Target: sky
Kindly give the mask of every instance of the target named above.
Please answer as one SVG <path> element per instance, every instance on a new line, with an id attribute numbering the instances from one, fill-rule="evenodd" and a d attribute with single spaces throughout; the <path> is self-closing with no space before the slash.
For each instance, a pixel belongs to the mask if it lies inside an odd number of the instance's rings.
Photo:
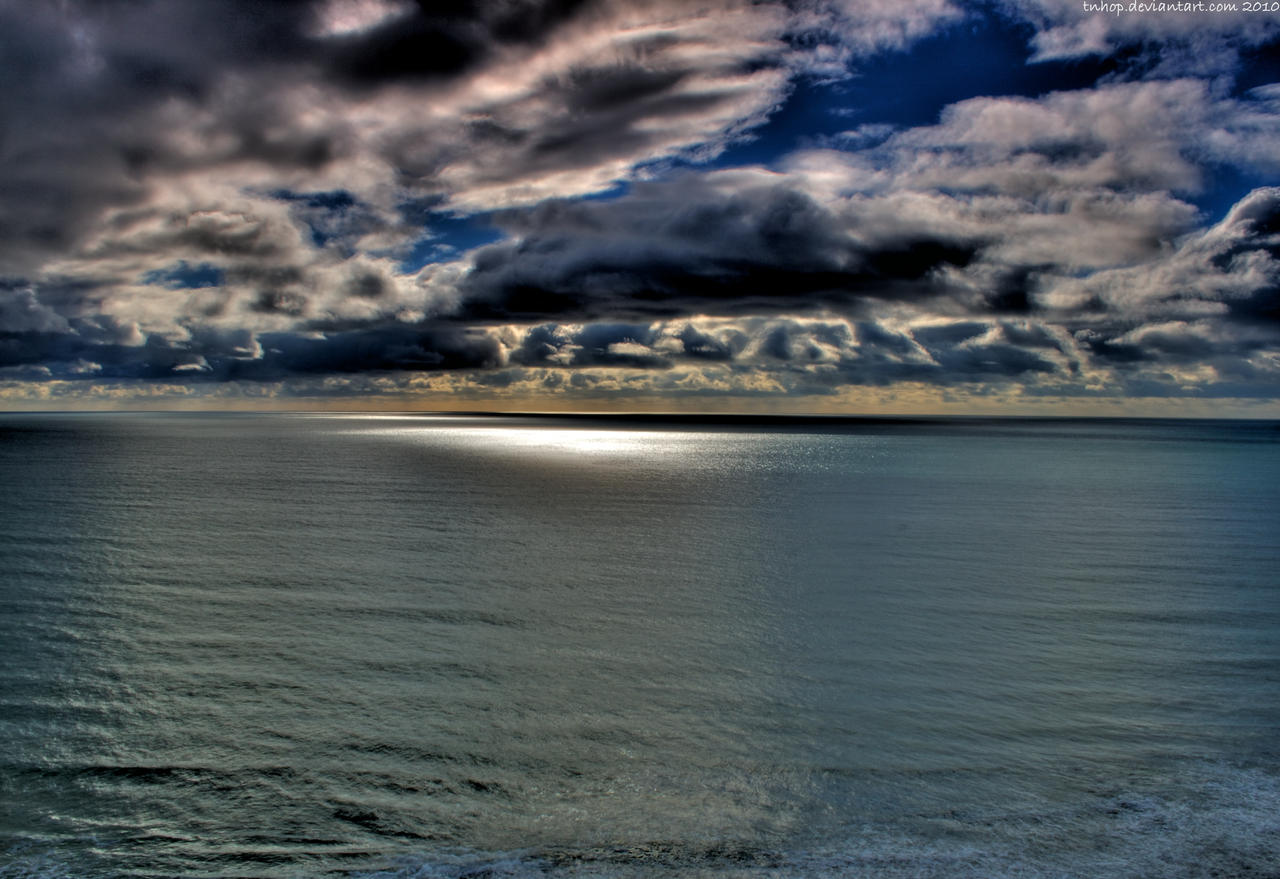
<path id="1" fill-rule="evenodd" d="M 0 0 L 0 408 L 320 408 L 1280 416 L 1280 4 L 933 0 L 420 0 Z"/>

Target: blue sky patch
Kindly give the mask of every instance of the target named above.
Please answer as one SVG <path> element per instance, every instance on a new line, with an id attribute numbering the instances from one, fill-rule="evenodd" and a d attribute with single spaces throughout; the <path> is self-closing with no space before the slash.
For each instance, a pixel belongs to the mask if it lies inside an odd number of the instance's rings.
<path id="1" fill-rule="evenodd" d="M 163 286 L 172 290 L 205 288 L 220 286 L 223 281 L 223 273 L 221 269 L 209 263 L 190 264 L 183 259 L 176 263 L 163 269 L 159 269 L 148 272 L 142 277 L 142 283 L 150 285 Z"/>
<path id="2" fill-rule="evenodd" d="M 503 239 L 504 233 L 489 223 L 488 214 L 458 216 L 443 212 L 428 212 L 421 217 L 425 235 L 415 243 L 401 261 L 399 270 L 404 273 L 414 273 L 430 263 L 442 262 L 455 258 L 461 253 Z"/>

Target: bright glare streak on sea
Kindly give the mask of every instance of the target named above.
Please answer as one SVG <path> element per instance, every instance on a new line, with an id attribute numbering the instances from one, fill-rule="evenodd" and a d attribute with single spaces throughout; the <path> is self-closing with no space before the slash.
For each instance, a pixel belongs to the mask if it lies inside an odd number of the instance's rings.
<path id="1" fill-rule="evenodd" d="M 964 420 L 910 422 L 714 424 L 479 417 L 4 414 L 0 429 L 0 877 L 857 877 L 1226 877 L 1280 875 L 1280 426 L 1255 422 Z"/>

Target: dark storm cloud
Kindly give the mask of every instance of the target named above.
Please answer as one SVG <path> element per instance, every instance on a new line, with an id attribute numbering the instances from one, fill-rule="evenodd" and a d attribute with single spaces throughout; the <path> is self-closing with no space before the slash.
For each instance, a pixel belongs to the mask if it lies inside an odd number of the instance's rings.
<path id="1" fill-rule="evenodd" d="M 947 293 L 946 284 L 934 274 L 941 266 L 966 266 L 980 250 L 980 242 L 909 229 L 897 237 L 876 231 L 871 241 L 856 233 L 857 218 L 838 216 L 802 192 L 780 184 L 724 192 L 697 176 L 638 186 L 631 196 L 610 203 L 558 203 L 497 217 L 495 222 L 520 238 L 518 243 L 494 245 L 479 252 L 462 288 L 465 299 L 459 319 L 518 320 L 551 314 L 570 320 L 613 316 L 666 317 L 703 313 L 768 313 L 824 308 L 856 308 L 867 299 L 918 300 Z"/>
<path id="2" fill-rule="evenodd" d="M 262 263 L 291 256 L 296 247 L 297 237 L 293 230 L 285 231 L 265 217 L 238 210 L 199 210 L 160 217 L 140 215 L 137 219 L 153 220 L 141 230 L 128 236 L 115 237 L 106 255 L 119 256 L 163 254 L 170 255 L 181 254 L 196 259 L 220 258 L 235 261 L 249 260 Z"/>
<path id="3" fill-rule="evenodd" d="M 1062 341 L 1051 333 L 1043 325 L 1021 324 L 1007 321 L 1000 324 L 1002 336 L 1012 344 L 1027 348 L 1046 348 L 1062 350 Z"/>
<path id="4" fill-rule="evenodd" d="M 367 87 L 402 81 L 429 80 L 460 75 L 479 65 L 493 50 L 495 45 L 533 43 L 590 4 L 584 0 L 507 0 L 497 3 L 461 2 L 457 0 L 419 0 L 407 12 L 369 30 L 333 40 L 322 55 L 327 73 L 351 85 Z"/>
<path id="5" fill-rule="evenodd" d="M 655 326 L 639 324 L 589 324 L 583 327 L 571 328 L 550 324 L 530 328 L 509 356 L 512 362 L 531 366 L 553 364 L 563 366 L 612 366 L 634 368 L 664 368 L 670 365 L 670 359 L 651 348 L 657 338 Z"/>
<path id="6" fill-rule="evenodd" d="M 980 345 L 931 350 L 939 369 L 939 376 L 951 381 L 957 381 L 1017 376 L 1026 373 L 1051 373 L 1058 369 L 1055 365 L 1038 354 L 1013 345 L 996 342 Z"/>
<path id="7" fill-rule="evenodd" d="M 820 360 L 829 359 L 828 351 L 845 349 L 854 341 L 854 334 L 846 324 L 817 321 L 805 323 L 786 320 L 776 323 L 764 333 L 760 350 L 771 357 L 781 360 Z"/>
<path id="8" fill-rule="evenodd" d="M 347 281 L 344 287 L 344 292 L 350 296 L 371 299 L 377 299 L 387 293 L 389 285 L 386 279 L 377 273 L 366 271 L 354 273 Z"/>
<path id="9" fill-rule="evenodd" d="M 608 366 L 667 370 L 677 375 L 688 369 L 729 368 L 740 374 L 770 374 L 784 378 L 795 387 L 827 387 L 844 384 L 885 386 L 903 380 L 942 386 L 1013 379 L 1020 377 L 1071 373 L 1073 365 L 1011 342 L 1002 324 L 974 322 L 924 326 L 898 331 L 865 320 L 853 326 L 843 321 L 777 319 L 764 321 L 754 318 L 738 324 L 731 322 L 699 329 L 690 324 L 599 324 L 577 328 L 546 325 L 530 328 L 510 356 L 511 363 L 565 369 Z M 1043 344 L 1055 354 L 1062 349 Z"/>
<path id="10" fill-rule="evenodd" d="M 12 334 L 51 332 L 67 329 L 68 324 L 67 318 L 40 301 L 32 287 L 19 281 L 0 282 L 0 331 Z"/>
<path id="11" fill-rule="evenodd" d="M 1280 91 L 1257 80 L 1233 86 L 1246 54 L 1275 37 L 1270 17 L 1087 16 L 1067 0 L 1000 5 L 1004 15 L 1032 24 L 1028 43 L 1041 59 L 1112 55 L 1106 82 L 1032 97 L 994 94 L 951 103 L 932 124 L 896 130 L 884 124 L 825 139 L 841 149 L 758 150 L 767 166 L 723 167 L 755 133 L 805 144 L 802 125 L 866 108 L 837 106 L 840 93 L 796 84 L 839 80 L 876 52 L 901 50 L 946 26 L 996 13 L 994 5 L 925 0 L 678 3 L 673 0 L 504 0 L 488 3 L 381 0 L 222 0 L 28 3 L 0 0 L 0 274 L 0 367 L 7 378 L 273 382 L 343 376 L 491 370 L 492 387 L 547 386 L 817 391 L 853 384 L 1009 385 L 1038 389 L 1280 387 L 1280 195 L 1260 187 L 1213 226 L 1201 195 L 1217 178 L 1252 182 L 1280 170 Z M 467 223 L 493 225 L 504 238 L 481 249 L 462 230 Z M 815 108 L 786 103 L 791 93 L 823 96 Z"/>
<path id="12" fill-rule="evenodd" d="M 1180 81 L 1116 85 L 1031 99 L 975 99 L 950 107 L 939 124 L 902 132 L 864 152 L 815 151 L 794 156 L 785 172 L 729 171 L 683 175 L 636 186 L 628 194 L 607 202 L 556 202 L 496 214 L 493 221 L 513 239 L 480 251 L 462 285 L 461 320 L 528 321 L 553 315 L 566 320 L 831 311 L 854 315 L 899 304 L 933 308 L 942 314 L 1033 315 L 1043 310 L 1062 277 L 1138 264 L 1160 265 L 1194 226 L 1197 211 L 1178 195 L 1201 186 L 1202 136 L 1224 160 L 1251 144 L 1251 161 L 1280 168 L 1280 126 L 1261 95 L 1257 100 L 1219 100 L 1201 81 Z M 1265 285 L 1229 305 L 1238 312 L 1268 313 L 1273 306 Z"/>
<path id="13" fill-rule="evenodd" d="M 102 3 L 95 0 L 69 0 L 56 4 L 7 3 L 0 6 L 1 37 L 10 89 L 6 90 L 5 106 L 57 96 L 53 107 L 119 113 L 137 105 L 176 96 L 200 98 L 209 94 L 218 79 L 230 72 L 264 70 L 278 72 L 292 64 L 303 65 L 322 78 L 370 86 L 434 76 L 458 76 L 502 43 L 535 43 L 587 5 L 583 0 L 506 0 L 497 4 L 422 0 L 374 25 L 331 36 L 320 30 L 329 4 L 323 0 L 189 0 L 179 4 L 155 2 Z"/>
<path id="14" fill-rule="evenodd" d="M 986 324 L 975 322 L 963 322 L 938 326 L 928 326 L 917 329 L 913 333 L 914 338 L 927 349 L 934 351 L 945 351 L 971 339 L 977 338 L 989 331 Z"/>
<path id="15" fill-rule="evenodd" d="M 490 367 L 498 365 L 500 355 L 497 343 L 486 334 L 455 330 L 389 326 L 329 335 L 322 338 L 302 337 L 290 333 L 264 334 L 260 340 L 265 352 L 261 362 L 242 361 L 222 364 L 230 371 L 227 377 L 263 378 L 294 373 L 355 373 L 373 371 L 409 371 Z"/>
<path id="16" fill-rule="evenodd" d="M 0 239 L 0 267 L 27 268 L 77 245 L 107 210 L 140 203 L 169 175 L 247 165 L 275 167 L 284 173 L 314 173 L 357 150 L 350 126 L 339 116 L 312 122 L 302 118 L 289 90 L 320 85 L 338 90 L 414 84 L 425 77 L 456 80 L 503 46 L 532 46 L 589 4 L 559 0 L 488 3 L 421 3 L 374 26 L 332 36 L 319 30 L 334 3 L 249 0 L 109 3 L 69 0 L 58 4 L 0 3 L 0 56 L 4 61 L 6 87 L 0 95 Z M 607 90 L 594 96 L 601 107 L 611 102 Z M 625 104 L 631 92 L 623 88 L 615 105 Z M 578 89 L 590 100 L 595 84 Z"/>
<path id="17" fill-rule="evenodd" d="M 789 375 L 794 387 L 830 387 L 842 385 L 886 386 L 905 381 L 945 387 L 981 383 L 998 383 L 1016 379 L 1030 382 L 1037 376 L 1056 376 L 1070 371 L 1070 367 L 1007 341 L 998 334 L 998 325 L 974 322 L 923 326 L 901 331 L 864 320 L 852 326 L 843 323 L 780 321 L 763 328 L 757 348 L 764 362 L 782 361 L 782 375 Z"/>
<path id="18" fill-rule="evenodd" d="M 610 366 L 660 368 L 669 365 L 669 361 L 664 357 L 648 349 L 656 339 L 656 333 L 652 327 L 645 325 L 617 324 L 591 324 L 579 331 L 572 338 L 575 347 L 571 366 Z"/>
<path id="19" fill-rule="evenodd" d="M 40 324 L 39 329 L 63 328 L 78 320 L 87 319 L 113 324 L 118 320 L 113 316 L 101 312 L 113 283 L 112 279 L 97 279 L 49 277 L 37 284 L 19 279 L 0 281 L 0 303 L 5 303 L 5 311 L 15 317 L 15 324 L 0 324 L 0 330 L 23 331 L 30 328 L 33 320 Z"/>
<path id="20" fill-rule="evenodd" d="M 1095 307 L 1107 313 L 1105 321 L 1130 320 L 1132 327 L 1172 320 L 1211 320 L 1226 333 L 1262 332 L 1280 335 L 1277 323 L 1277 290 L 1280 286 L 1280 188 L 1267 187 L 1256 190 L 1241 200 L 1218 225 L 1186 237 L 1162 259 L 1137 267 L 1098 272 L 1081 280 L 1061 283 L 1062 289 L 1080 297 L 1088 296 Z M 1095 323 L 1087 328 L 1099 332 L 1106 326 Z"/>
<path id="21" fill-rule="evenodd" d="M 715 334 L 699 330 L 691 324 L 686 324 L 677 336 L 682 346 L 682 353 L 691 358 L 718 361 L 730 361 L 745 348 L 749 340 L 746 333 L 732 328 Z"/>
<path id="22" fill-rule="evenodd" d="M 386 229 L 389 222 L 375 210 L 362 203 L 350 193 L 343 190 L 324 192 L 300 193 L 283 190 L 270 195 L 290 204 L 290 215 L 298 226 L 307 229 L 311 242 L 315 247 L 331 249 L 344 258 L 354 255 L 362 238 Z"/>
<path id="23" fill-rule="evenodd" d="M 1038 274 L 1048 266 L 1015 266 L 997 274 L 991 281 L 984 292 L 988 309 L 994 312 L 1009 313 L 1026 313 L 1033 309 L 1033 295 L 1037 286 Z"/>
<path id="24" fill-rule="evenodd" d="M 510 354 L 512 362 L 533 366 L 547 363 L 558 357 L 571 341 L 569 334 L 553 323 L 529 329 L 521 342 Z"/>
<path id="25" fill-rule="evenodd" d="M 292 331 L 216 331 L 191 324 L 191 338 L 180 343 L 149 336 L 92 312 L 102 292 L 94 286 L 50 288 L 51 309 L 33 287 L 12 280 L 0 300 L 11 321 L 25 332 L 6 335 L 3 367 L 49 366 L 53 375 L 66 378 L 180 378 L 192 380 L 277 381 L 293 376 L 492 368 L 506 363 L 526 367 L 668 371 L 684 365 L 730 365 L 737 370 L 785 376 L 793 389 L 913 382 L 944 387 L 1009 382 L 1075 381 L 1103 369 L 1126 389 L 1180 382 L 1169 370 L 1202 365 L 1260 388 L 1272 374 L 1249 358 L 1277 347 L 1272 319 L 1257 310 L 1280 273 L 1276 257 L 1277 195 L 1263 189 L 1246 198 L 1220 225 L 1190 238 L 1155 266 L 1099 272 L 1077 281 L 1096 315 L 1040 306 L 1037 315 L 1015 319 L 977 314 L 966 320 L 929 321 L 925 310 L 909 324 L 876 321 L 768 319 L 758 315 L 796 310 L 783 295 L 756 298 L 749 313 L 737 319 L 728 307 L 717 324 L 696 326 L 680 315 L 718 302 L 705 298 L 666 301 L 682 310 L 671 319 L 654 322 L 591 320 L 579 305 L 556 312 L 576 322 L 470 332 L 455 316 L 412 327 L 379 315 L 359 321 L 309 316 Z M 806 266 L 820 257 L 883 265 L 882 251 L 902 253 L 882 241 L 871 254 L 831 230 L 836 214 L 810 199 L 770 190 L 745 199 L 756 210 L 709 211 L 697 202 L 676 220 L 655 205 L 650 214 L 626 210 L 627 202 L 547 206 L 530 227 L 576 229 L 546 247 L 538 237 L 525 238 L 521 259 L 564 260 L 562 241 L 617 238 L 610 223 L 631 223 L 630 234 L 653 247 L 680 247 L 706 265 L 749 238 L 751 251 L 780 265 L 774 277 L 785 281 L 788 265 Z M 263 262 L 229 270 L 229 281 L 257 291 L 244 307 L 263 316 L 304 318 L 309 309 L 303 269 Z M 387 279 L 373 272 L 353 272 L 339 295 L 375 303 L 385 300 Z M 916 307 L 944 300 L 948 286 L 938 279 L 933 298 L 886 299 L 883 285 L 872 288 L 883 304 Z M 638 234 L 658 217 L 668 223 L 666 237 Z M 806 222 L 828 222 L 823 234 L 805 235 Z M 664 187 L 641 187 L 641 199 L 665 193 Z M 960 259 L 939 264 L 949 271 L 964 271 Z M 709 224 L 707 217 L 736 218 L 737 224 Z M 840 277 L 866 279 L 866 270 Z M 910 279 L 921 272 L 899 268 Z M 599 262 L 586 263 L 599 276 Z"/>
<path id="26" fill-rule="evenodd" d="M 1234 227 L 1238 234 L 1235 239 L 1225 243 L 1208 258 L 1211 265 L 1227 277 L 1244 272 L 1255 273 L 1259 283 L 1234 295 L 1223 296 L 1233 318 L 1249 322 L 1261 321 L 1274 326 L 1280 324 L 1280 188 L 1258 192 L 1236 207 L 1228 221 L 1228 228 Z"/>
<path id="27" fill-rule="evenodd" d="M 123 345 L 82 332 L 46 332 L 0 333 L 0 366 L 45 365 L 54 376 L 71 379 L 178 379 L 202 381 L 276 381 L 292 376 L 486 368 L 499 365 L 501 354 L 498 344 L 487 335 L 456 330 L 388 326 L 323 335 L 301 335 L 293 333 L 266 333 L 256 336 L 240 331 L 199 330 L 180 345 L 153 335 L 140 345 Z"/>
<path id="28" fill-rule="evenodd" d="M 302 3 L 213 3 L 197 2 L 177 4 L 135 3 L 0 3 L 0 58 L 4 59 L 5 87 L 0 95 L 0 195 L 0 234 L 6 242 L 0 261 L 21 266 L 46 254 L 62 252 L 79 241 L 106 207 L 126 206 L 143 200 L 147 190 L 137 173 L 140 167 L 163 152 L 154 136 L 127 130 L 131 115 L 174 97 L 200 101 L 226 68 L 290 56 L 298 42 L 295 34 L 306 9 Z"/>
<path id="29" fill-rule="evenodd" d="M 199 354 L 187 348 L 176 347 L 159 338 L 148 340 L 139 345 L 122 344 L 111 339 L 110 327 L 104 333 L 98 328 L 82 324 L 66 332 L 52 332 L 0 333 L 0 367 L 39 366 L 47 369 L 52 377 L 72 379 L 112 378 L 151 379 L 186 374 L 186 370 L 198 368 L 204 362 Z"/>

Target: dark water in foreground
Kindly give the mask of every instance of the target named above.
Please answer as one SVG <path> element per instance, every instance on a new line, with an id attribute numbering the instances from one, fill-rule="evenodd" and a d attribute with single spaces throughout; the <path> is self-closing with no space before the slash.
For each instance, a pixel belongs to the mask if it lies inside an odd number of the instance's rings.
<path id="1" fill-rule="evenodd" d="M 178 415 L 3 416 L 0 434 L 0 876 L 550 876 L 1198 877 L 1280 875 L 1280 428 L 1275 423 L 1027 421 L 712 426 L 489 418 Z"/>

